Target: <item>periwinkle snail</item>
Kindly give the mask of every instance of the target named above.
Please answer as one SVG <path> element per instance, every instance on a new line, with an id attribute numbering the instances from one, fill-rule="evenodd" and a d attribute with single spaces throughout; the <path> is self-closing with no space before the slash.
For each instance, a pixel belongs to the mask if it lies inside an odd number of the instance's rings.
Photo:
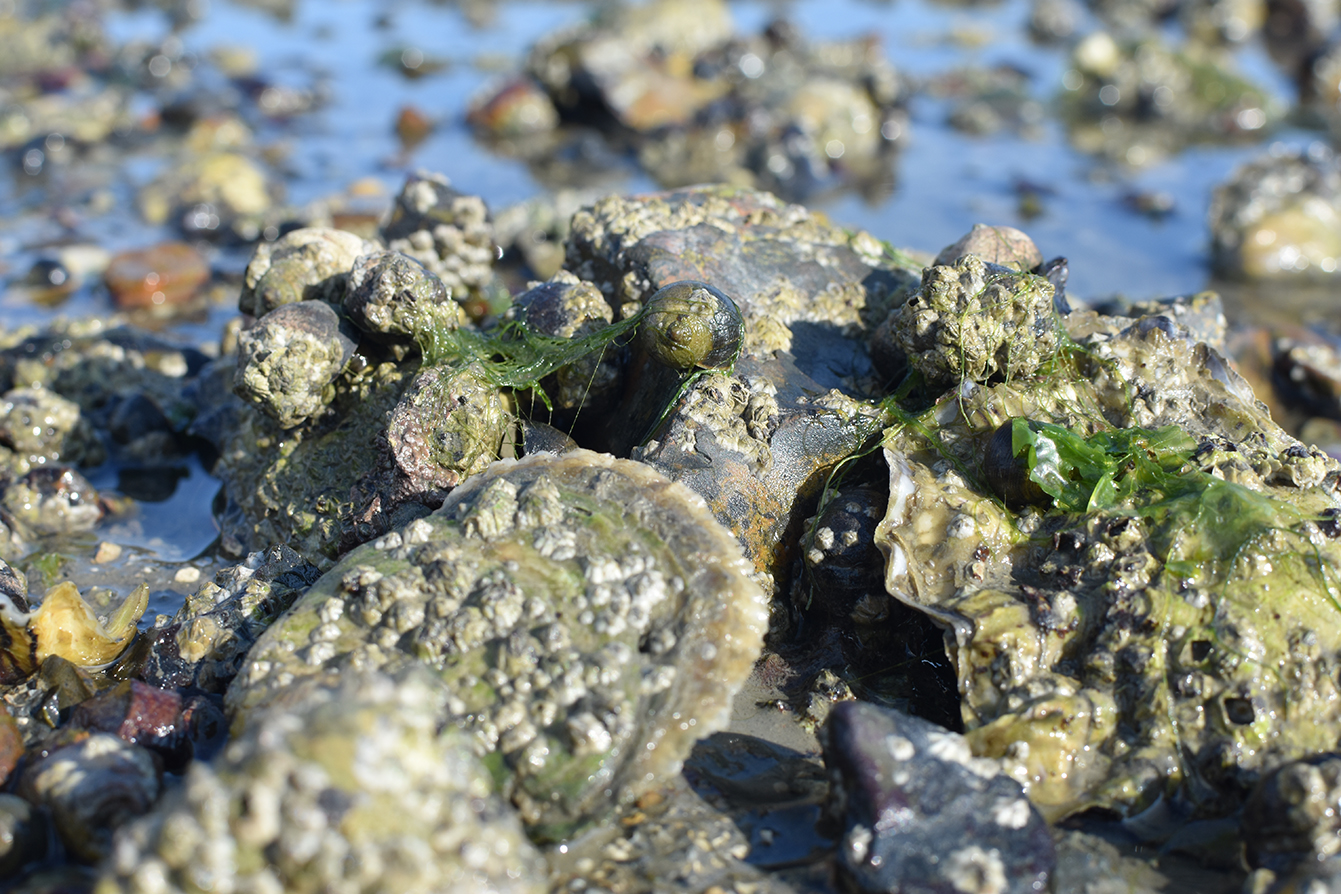
<path id="1" fill-rule="evenodd" d="M 683 372 L 699 369 L 717 369 L 729 367 L 739 355 L 743 339 L 744 323 L 739 309 L 733 300 L 713 286 L 697 281 L 680 281 L 664 286 L 648 299 L 638 337 L 640 345 L 647 354 L 665 366 Z"/>
<path id="2" fill-rule="evenodd" d="M 1016 454 L 1013 448 L 1013 433 L 1014 419 L 1007 419 L 993 434 L 987 444 L 982 463 L 983 471 L 989 485 L 995 493 L 1003 499 L 1009 508 L 1018 510 L 1027 504 L 1044 507 L 1051 505 L 1052 499 L 1039 484 L 1029 477 L 1030 471 L 1025 456 Z"/>

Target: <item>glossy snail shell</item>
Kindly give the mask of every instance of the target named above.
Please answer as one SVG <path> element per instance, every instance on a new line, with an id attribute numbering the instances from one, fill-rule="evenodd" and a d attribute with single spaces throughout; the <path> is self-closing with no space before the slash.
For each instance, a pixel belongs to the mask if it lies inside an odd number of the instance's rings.
<path id="1" fill-rule="evenodd" d="M 715 287 L 698 281 L 680 281 L 665 286 L 652 295 L 646 305 L 638 336 L 642 349 L 663 365 L 684 372 L 696 369 L 717 369 L 729 367 L 739 355 L 744 335 L 743 318 L 735 302 Z"/>
<path id="2" fill-rule="evenodd" d="M 984 474 L 990 487 L 1011 509 L 1019 509 L 1026 505 L 1050 506 L 1053 500 L 1037 483 L 1029 478 L 1028 464 L 1022 456 L 1015 455 L 1013 449 L 1013 419 L 1007 419 L 993 434 L 987 444 L 982 463 Z"/>

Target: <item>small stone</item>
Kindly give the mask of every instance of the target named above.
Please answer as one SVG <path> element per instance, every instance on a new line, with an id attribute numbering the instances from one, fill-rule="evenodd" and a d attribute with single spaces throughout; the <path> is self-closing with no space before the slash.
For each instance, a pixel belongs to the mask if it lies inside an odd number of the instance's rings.
<path id="1" fill-rule="evenodd" d="M 93 557 L 94 564 L 105 564 L 116 561 L 122 555 L 122 547 L 118 544 L 107 541 L 101 541 L 98 546 Z"/>
<path id="2" fill-rule="evenodd" d="M 200 578 L 201 574 L 198 568 L 191 566 L 187 566 L 178 569 L 174 575 L 174 581 L 180 583 L 196 583 Z"/>
<path id="3" fill-rule="evenodd" d="M 104 274 L 104 278 L 116 305 L 122 309 L 137 309 L 186 304 L 209 278 L 210 272 L 207 260 L 191 246 L 180 242 L 166 242 L 148 248 L 120 253 L 112 258 Z"/>
<path id="4" fill-rule="evenodd" d="M 409 149 L 424 141 L 434 131 L 434 124 L 423 112 L 412 106 L 403 106 L 397 115 L 394 127 L 395 132 L 403 147 Z"/>
<path id="5" fill-rule="evenodd" d="M 954 265 L 967 254 L 975 254 L 987 263 L 1007 267 L 1018 272 L 1030 271 L 1043 262 L 1043 256 L 1031 238 L 1023 232 L 1013 227 L 975 224 L 969 233 L 941 251 L 934 261 L 935 265 Z"/>

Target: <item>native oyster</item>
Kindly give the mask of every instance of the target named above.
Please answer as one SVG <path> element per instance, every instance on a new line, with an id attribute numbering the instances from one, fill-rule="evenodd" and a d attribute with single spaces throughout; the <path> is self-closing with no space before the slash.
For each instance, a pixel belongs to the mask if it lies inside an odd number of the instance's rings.
<path id="1" fill-rule="evenodd" d="M 247 730 L 227 747 L 217 764 L 194 763 L 184 781 L 149 815 L 119 835 L 110 859 L 104 863 L 99 892 L 277 891 L 310 892 L 341 890 L 374 892 L 433 891 L 521 894 L 543 891 L 544 864 L 494 790 L 489 775 L 459 731 L 439 728 L 442 685 L 418 668 L 394 678 L 378 673 L 351 673 L 329 686 L 311 678 L 300 682 L 273 707 L 252 717 Z"/>
<path id="2" fill-rule="evenodd" d="M 947 649 L 956 666 L 967 735 L 977 754 L 1000 758 L 1036 804 L 1054 818 L 1095 804 L 1133 813 L 1167 793 L 1210 815 L 1235 809 L 1258 772 L 1292 758 L 1335 747 L 1341 641 L 1335 593 L 1341 560 L 1337 463 L 1287 437 L 1219 354 L 1164 317 L 1146 317 L 1118 332 L 1118 321 L 1077 314 L 1068 323 L 1083 346 L 1063 354 L 1048 378 L 960 388 L 919 417 L 908 417 L 885 432 L 891 500 L 876 537 L 887 557 L 886 588 L 893 597 L 928 613 L 946 628 Z M 1026 502 L 992 491 L 985 465 L 1013 464 L 1043 492 Z M 998 442 L 1007 423 L 1008 450 Z"/>
<path id="3" fill-rule="evenodd" d="M 732 698 L 758 655 L 766 622 L 767 600 L 750 578 L 734 538 L 716 524 L 698 497 L 638 463 L 577 449 L 561 457 L 543 454 L 495 464 L 454 490 L 438 512 L 351 552 L 262 636 L 226 697 L 243 724 L 293 681 L 306 676 L 334 677 L 359 667 L 393 669 L 419 661 L 436 670 L 448 686 L 448 713 L 505 782 L 505 790 L 535 838 L 560 838 L 677 769 L 694 741 L 724 725 Z"/>

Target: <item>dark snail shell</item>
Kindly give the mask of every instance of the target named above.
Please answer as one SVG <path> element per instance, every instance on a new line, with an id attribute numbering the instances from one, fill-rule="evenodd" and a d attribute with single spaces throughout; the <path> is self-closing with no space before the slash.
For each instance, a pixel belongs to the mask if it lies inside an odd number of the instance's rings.
<path id="1" fill-rule="evenodd" d="M 681 281 L 665 286 L 652 295 L 645 306 L 645 316 L 639 327 L 639 342 L 643 350 L 663 365 L 685 372 L 695 369 L 717 369 L 730 367 L 740 353 L 745 326 L 739 309 L 733 300 L 711 285 L 695 281 Z"/>
<path id="2" fill-rule="evenodd" d="M 1036 481 L 1030 480 L 1028 465 L 1024 457 L 1015 455 L 1013 449 L 1013 419 L 1007 419 L 993 434 L 988 442 L 982 464 L 987 483 L 1009 508 L 1017 510 L 1027 505 L 1050 506 L 1053 500 Z"/>

